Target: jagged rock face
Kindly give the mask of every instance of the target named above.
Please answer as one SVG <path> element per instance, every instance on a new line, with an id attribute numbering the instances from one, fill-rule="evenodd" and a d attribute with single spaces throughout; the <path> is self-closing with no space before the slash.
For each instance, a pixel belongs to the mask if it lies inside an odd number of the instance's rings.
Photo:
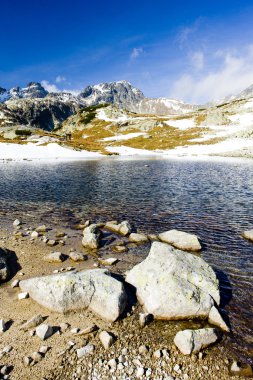
<path id="1" fill-rule="evenodd" d="M 1 87 L 0 88 L 0 95 L 4 94 L 6 91 L 7 90 Z"/>
<path id="2" fill-rule="evenodd" d="M 25 98 L 43 98 L 47 96 L 48 95 L 48 91 L 45 90 L 40 83 L 32 82 L 30 82 L 27 86 L 27 87 L 22 89 L 22 97 Z"/>
<path id="3" fill-rule="evenodd" d="M 144 98 L 131 109 L 132 111 L 143 114 L 169 115 L 174 115 L 174 114 L 178 115 L 188 113 L 196 110 L 199 107 L 197 106 L 185 103 L 181 101 L 173 99 L 161 98 L 154 99 L 148 98 Z"/>
<path id="4" fill-rule="evenodd" d="M 182 114 L 193 111 L 198 107 L 196 106 L 172 99 L 162 98 L 155 99 L 145 98 L 144 94 L 139 90 L 126 81 L 120 81 L 118 82 L 104 83 L 93 86 L 87 86 L 78 96 L 80 100 L 86 104 L 86 106 L 97 105 L 103 103 L 110 103 L 133 112 L 144 114 L 156 114 L 160 115 L 177 114 Z"/>
<path id="5" fill-rule="evenodd" d="M 8 126 L 23 125 L 40 128 L 50 131 L 57 127 L 71 115 L 77 111 L 78 107 L 72 103 L 67 103 L 51 98 L 33 100 L 29 99 L 12 100 L 0 106 L 0 126 Z"/>
<path id="6" fill-rule="evenodd" d="M 4 89 L 0 88 L 0 102 L 5 102 L 9 100 L 12 100 L 26 98 L 31 99 L 42 98 L 47 97 L 48 93 L 40 83 L 34 82 L 30 82 L 25 88 L 17 87 L 15 87 L 7 91 Z"/>
<path id="7" fill-rule="evenodd" d="M 119 81 L 117 82 L 104 83 L 93 86 L 88 86 L 79 94 L 78 98 L 88 106 L 95 105 L 103 103 L 112 103 L 117 105 L 123 108 L 131 109 L 135 104 L 144 99 L 144 95 L 141 91 L 134 87 L 127 81 Z"/>

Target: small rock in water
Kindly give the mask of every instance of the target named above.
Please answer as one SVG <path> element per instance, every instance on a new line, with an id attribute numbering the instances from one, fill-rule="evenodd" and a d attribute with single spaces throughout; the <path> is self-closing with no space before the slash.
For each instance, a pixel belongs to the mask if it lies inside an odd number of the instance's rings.
<path id="1" fill-rule="evenodd" d="M 119 261 L 117 258 L 109 258 L 107 259 L 99 259 L 99 263 L 102 265 L 107 266 L 111 266 L 115 264 Z"/>
<path id="2" fill-rule="evenodd" d="M 115 340 L 113 336 L 109 333 L 107 331 L 103 331 L 99 334 L 99 338 L 104 348 L 107 350 L 111 347 Z"/>
<path id="3" fill-rule="evenodd" d="M 119 228 L 119 233 L 123 235 L 123 236 L 127 236 L 128 235 L 132 232 L 132 228 L 129 222 L 128 221 L 124 221 L 120 223 Z"/>
<path id="4" fill-rule="evenodd" d="M 14 219 L 13 226 L 15 227 L 19 226 L 23 223 L 18 219 L 16 219 L 15 221 Z"/>
<path id="5" fill-rule="evenodd" d="M 93 353 L 95 347 L 93 346 L 95 345 L 89 344 L 76 350 L 77 356 L 79 358 L 81 358 L 85 356 L 89 355 Z"/>
<path id="6" fill-rule="evenodd" d="M 147 236 L 149 240 L 154 241 L 159 241 L 159 239 L 157 235 L 153 234 L 148 234 Z"/>
<path id="7" fill-rule="evenodd" d="M 43 323 L 44 319 L 42 316 L 43 315 L 37 314 L 39 315 L 36 315 L 26 322 L 20 326 L 20 329 L 24 330 L 28 330 L 36 327 L 42 323 Z"/>
<path id="8" fill-rule="evenodd" d="M 44 340 L 48 338 L 53 334 L 53 330 L 52 326 L 46 324 L 42 324 L 36 328 L 36 335 L 42 340 Z"/>
<path id="9" fill-rule="evenodd" d="M 136 233 L 132 233 L 129 235 L 129 239 L 131 242 L 138 243 L 147 243 L 149 240 L 147 236 L 143 234 Z"/>
<path id="10" fill-rule="evenodd" d="M 29 293 L 27 292 L 23 292 L 18 294 L 18 299 L 21 300 L 29 298 Z"/>
<path id="11" fill-rule="evenodd" d="M 126 246 L 122 245 L 116 245 L 112 247 L 112 250 L 115 252 L 119 253 L 123 253 L 128 251 L 128 248 Z"/>
<path id="12" fill-rule="evenodd" d="M 159 234 L 159 239 L 163 242 L 170 244 L 179 249 L 185 250 L 188 251 L 197 251 L 201 250 L 201 246 L 200 244 L 197 236 L 192 234 L 177 230 L 170 230 Z"/>
<path id="13" fill-rule="evenodd" d="M 57 238 L 62 238 L 66 235 L 65 232 L 57 232 L 56 235 Z"/>
<path id="14" fill-rule="evenodd" d="M 102 234 L 100 230 L 96 224 L 91 224 L 91 225 L 85 228 L 83 232 L 83 234 L 82 245 L 90 249 L 95 249 L 99 248 L 100 243 L 102 236 Z"/>
<path id="15" fill-rule="evenodd" d="M 34 230 L 39 233 L 44 233 L 48 231 L 48 228 L 44 225 L 40 225 L 42 226 L 39 226 Z"/>
<path id="16" fill-rule="evenodd" d="M 253 229 L 245 231 L 242 233 L 242 235 L 243 237 L 251 241 L 253 241 Z"/>

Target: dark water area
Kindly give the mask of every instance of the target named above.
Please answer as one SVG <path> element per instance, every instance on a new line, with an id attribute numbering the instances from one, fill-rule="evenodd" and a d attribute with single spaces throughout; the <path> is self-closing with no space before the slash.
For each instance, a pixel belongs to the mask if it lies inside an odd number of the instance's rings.
<path id="1" fill-rule="evenodd" d="M 233 331 L 228 341 L 236 350 L 252 358 L 253 352 L 253 305 L 252 301 L 253 291 L 253 243 L 241 238 L 241 231 L 253 228 L 253 162 L 249 161 L 239 162 L 211 162 L 164 160 L 102 160 L 98 161 L 46 163 L 0 163 L 0 211 L 1 223 L 11 221 L 20 216 L 34 222 L 34 226 L 39 221 L 64 225 L 74 224 L 81 220 L 105 221 L 115 219 L 119 221 L 127 219 L 139 230 L 148 233 L 157 233 L 174 228 L 197 234 L 201 239 L 203 246 L 202 256 L 217 272 L 220 280 L 222 296 L 222 305 L 229 319 Z"/>

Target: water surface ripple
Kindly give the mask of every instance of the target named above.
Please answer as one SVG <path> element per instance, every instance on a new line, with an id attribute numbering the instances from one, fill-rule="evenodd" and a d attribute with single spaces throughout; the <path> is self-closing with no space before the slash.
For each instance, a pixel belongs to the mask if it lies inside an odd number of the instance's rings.
<path id="1" fill-rule="evenodd" d="M 241 237 L 241 231 L 253 228 L 253 162 L 194 162 L 162 160 L 146 160 L 126 161 L 111 160 L 107 161 L 74 162 L 53 164 L 17 163 L 4 163 L 0 165 L 0 217 L 11 220 L 20 214 L 38 220 L 65 223 L 80 217 L 104 221 L 111 219 L 123 220 L 127 219 L 143 232 L 156 233 L 173 228 L 195 233 L 201 238 L 203 245 L 203 258 L 213 266 L 220 278 L 223 298 L 223 306 L 228 314 L 233 331 L 231 343 L 248 355 L 252 355 L 253 343 L 252 333 L 253 327 L 252 287 L 253 281 L 253 244 Z"/>

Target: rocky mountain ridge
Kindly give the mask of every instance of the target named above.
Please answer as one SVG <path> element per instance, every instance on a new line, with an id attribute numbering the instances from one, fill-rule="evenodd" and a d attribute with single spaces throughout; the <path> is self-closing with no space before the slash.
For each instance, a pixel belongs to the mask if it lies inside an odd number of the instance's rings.
<path id="1" fill-rule="evenodd" d="M 24 88 L 16 87 L 9 90 L 0 87 L 0 126 L 8 126 L 18 124 L 41 128 L 47 130 L 52 130 L 59 127 L 62 122 L 68 117 L 76 112 L 80 109 L 101 104 L 112 104 L 129 111 L 144 114 L 155 114 L 159 115 L 176 114 L 184 114 L 192 111 L 198 107 L 180 101 L 164 98 L 152 99 L 146 98 L 142 92 L 126 81 L 116 81 L 118 82 L 103 83 L 92 86 L 88 86 L 77 95 L 66 92 L 60 92 L 50 93 L 39 83 L 31 82 Z"/>

